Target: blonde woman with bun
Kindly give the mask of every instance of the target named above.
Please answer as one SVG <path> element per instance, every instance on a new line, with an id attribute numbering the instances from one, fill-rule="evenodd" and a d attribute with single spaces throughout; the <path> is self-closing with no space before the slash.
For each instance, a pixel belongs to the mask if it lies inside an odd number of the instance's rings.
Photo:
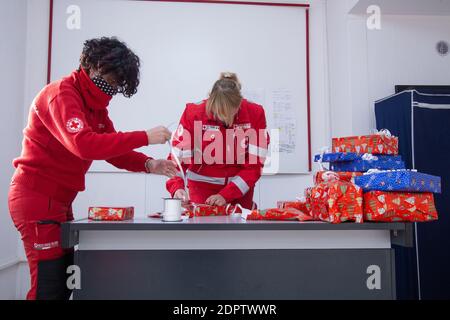
<path id="1" fill-rule="evenodd" d="M 253 196 L 255 183 L 260 179 L 269 142 L 269 138 L 267 134 L 265 113 L 263 107 L 244 98 L 241 93 L 241 84 L 236 74 L 227 72 L 221 74 L 219 79 L 214 83 L 208 98 L 196 103 L 188 103 L 183 113 L 177 130 L 172 142 L 172 152 L 168 159 L 180 161 L 183 172 L 168 180 L 166 186 L 172 197 L 179 198 L 194 203 L 221 206 L 229 204 L 239 204 L 243 207 L 249 209 L 254 208 Z"/>

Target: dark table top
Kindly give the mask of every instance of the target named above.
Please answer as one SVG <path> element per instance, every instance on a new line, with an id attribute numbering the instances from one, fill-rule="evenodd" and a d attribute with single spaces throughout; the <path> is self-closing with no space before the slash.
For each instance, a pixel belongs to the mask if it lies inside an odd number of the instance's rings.
<path id="1" fill-rule="evenodd" d="M 216 230 L 214 231 L 233 230 L 270 230 L 314 230 L 318 231 L 331 230 L 385 230 L 390 231 L 392 243 L 403 246 L 412 247 L 413 243 L 413 224 L 401 222 L 391 223 L 377 223 L 367 222 L 360 224 L 350 222 L 338 224 L 332 224 L 324 222 L 274 221 L 258 221 L 250 220 L 246 221 L 239 216 L 211 216 L 207 217 L 196 217 L 182 220 L 181 222 L 165 222 L 158 218 L 137 218 L 132 220 L 120 221 L 95 221 L 83 219 L 65 223 L 62 224 L 62 248 L 71 248 L 78 244 L 80 231 L 153 231 L 161 231 L 165 230 L 186 231 L 190 230 L 197 231 Z"/>
<path id="2" fill-rule="evenodd" d="M 74 231 L 89 230 L 190 230 L 405 230 L 407 223 L 400 222 L 394 223 L 376 223 L 368 222 L 360 224 L 349 222 L 338 224 L 332 224 L 324 222 L 274 221 L 263 221 L 245 220 L 237 216 L 209 216 L 207 217 L 196 217 L 183 220 L 180 222 L 165 222 L 158 218 L 136 218 L 132 220 L 120 221 L 94 221 L 86 219 L 78 220 L 70 222 L 64 224 L 66 230 Z"/>

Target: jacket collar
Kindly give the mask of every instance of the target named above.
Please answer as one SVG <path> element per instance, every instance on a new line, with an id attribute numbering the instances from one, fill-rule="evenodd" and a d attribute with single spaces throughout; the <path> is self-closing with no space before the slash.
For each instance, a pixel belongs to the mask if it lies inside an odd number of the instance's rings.
<path id="1" fill-rule="evenodd" d="M 73 72 L 72 76 L 79 85 L 81 94 L 84 100 L 87 107 L 91 109 L 103 110 L 107 108 L 112 97 L 108 95 L 98 88 L 90 78 L 86 71 L 81 67 L 80 69 Z"/>

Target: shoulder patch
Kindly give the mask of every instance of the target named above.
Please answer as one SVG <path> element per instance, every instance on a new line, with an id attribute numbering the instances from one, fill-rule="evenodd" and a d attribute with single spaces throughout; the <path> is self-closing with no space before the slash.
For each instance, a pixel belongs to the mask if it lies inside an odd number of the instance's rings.
<path id="1" fill-rule="evenodd" d="M 84 127 L 83 121 L 80 119 L 75 117 L 68 120 L 66 124 L 66 128 L 69 133 L 76 133 L 82 130 Z"/>

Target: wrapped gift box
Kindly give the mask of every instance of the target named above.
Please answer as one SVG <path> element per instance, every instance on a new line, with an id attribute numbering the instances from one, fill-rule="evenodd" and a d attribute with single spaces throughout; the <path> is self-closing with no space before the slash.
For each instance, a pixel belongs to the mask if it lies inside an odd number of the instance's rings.
<path id="1" fill-rule="evenodd" d="M 287 208 L 283 209 L 277 208 L 261 210 L 254 210 L 245 218 L 248 220 L 269 220 L 292 221 L 310 221 L 314 220 L 313 217 L 301 211 L 294 208 Z"/>
<path id="2" fill-rule="evenodd" d="M 365 154 L 361 154 L 350 152 L 334 152 L 336 153 L 331 153 L 319 154 L 315 155 L 314 161 L 317 162 L 334 162 L 347 161 L 362 160 L 364 155 Z M 392 160 L 401 161 L 402 160 L 401 156 L 385 155 L 377 155 L 378 160 L 386 160 L 390 159 Z"/>
<path id="3" fill-rule="evenodd" d="M 312 191 L 313 187 L 306 187 L 304 191 L 304 197 L 306 205 L 309 210 L 308 214 L 311 214 L 312 212 L 312 200 L 311 202 L 312 196 Z"/>
<path id="4" fill-rule="evenodd" d="M 416 222 L 421 222 L 437 220 L 438 218 L 438 214 L 435 207 L 433 193 L 419 193 L 397 192 L 372 191 L 364 194 L 364 219 L 368 221 L 389 222 L 399 221 Z"/>
<path id="5" fill-rule="evenodd" d="M 229 215 L 234 212 L 236 213 L 240 213 L 241 211 L 240 209 L 230 205 L 228 206 L 214 206 L 203 204 L 190 204 L 183 207 L 186 209 L 186 213 L 189 217 L 200 216 L 222 216 Z"/>
<path id="6" fill-rule="evenodd" d="M 88 218 L 92 220 L 113 221 L 119 221 L 133 219 L 134 217 L 134 207 L 89 207 L 88 214 Z"/>
<path id="7" fill-rule="evenodd" d="M 301 201 L 300 200 L 296 201 L 278 201 L 277 204 L 277 208 L 280 209 L 284 209 L 293 208 L 303 212 L 303 213 L 308 214 L 309 214 L 311 210 L 310 203 L 307 202 L 306 199 Z"/>
<path id="8" fill-rule="evenodd" d="M 326 222 L 335 223 L 339 223 L 349 221 L 354 221 L 358 223 L 363 223 L 363 215 L 362 204 L 363 200 L 361 188 L 351 183 L 343 181 L 332 181 L 319 184 L 312 189 L 311 202 L 312 216 Z"/>
<path id="9" fill-rule="evenodd" d="M 350 152 L 362 154 L 367 153 L 373 154 L 377 154 L 398 155 L 398 139 L 397 137 L 384 134 L 373 134 L 375 135 L 355 136 L 336 138 L 332 138 L 332 148 L 333 152 Z"/>
<path id="10" fill-rule="evenodd" d="M 441 181 L 440 177 L 408 170 L 401 170 L 397 171 L 392 171 L 380 172 L 369 174 L 365 174 L 355 179 L 355 183 L 363 188 L 364 191 L 370 191 L 374 190 L 385 191 L 399 191 L 424 192 L 441 193 Z"/>
<path id="11" fill-rule="evenodd" d="M 337 176 L 339 180 L 344 181 L 350 182 L 354 183 L 354 179 L 359 176 L 363 175 L 363 172 L 333 172 L 331 173 Z M 330 171 L 318 171 L 314 176 L 314 184 L 317 185 L 321 183 L 329 181 L 328 175 L 330 174 Z"/>
<path id="12" fill-rule="evenodd" d="M 406 169 L 404 161 L 395 160 L 398 158 L 390 159 L 386 159 L 381 160 L 360 160 L 348 161 L 334 162 L 330 164 L 331 170 L 335 171 L 344 172 L 365 172 L 372 169 L 384 170 L 401 169 Z"/>

